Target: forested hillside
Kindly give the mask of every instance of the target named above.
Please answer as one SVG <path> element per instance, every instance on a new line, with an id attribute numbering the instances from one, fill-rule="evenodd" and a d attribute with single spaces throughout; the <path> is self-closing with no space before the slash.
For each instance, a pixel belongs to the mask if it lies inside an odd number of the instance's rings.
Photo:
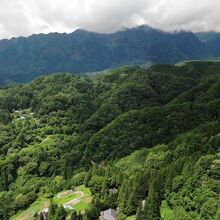
<path id="1" fill-rule="evenodd" d="M 207 36 L 203 33 L 197 34 L 182 31 L 178 32 L 165 32 L 145 26 L 141 26 L 131 29 L 127 29 L 110 34 L 103 34 L 91 32 L 83 30 L 78 30 L 69 34 L 64 34 L 54 33 L 33 35 L 27 38 L 21 37 L 8 40 L 0 40 L 0 85 L 16 82 L 27 82 L 41 75 L 47 75 L 56 72 L 68 72 L 76 74 L 80 74 L 89 72 L 100 71 L 126 65 L 143 65 L 147 66 L 152 63 L 168 63 L 173 64 L 182 60 L 208 59 L 220 56 L 220 50 L 219 37 L 211 37 L 207 32 Z M 207 38 L 212 40 L 207 42 Z"/>
<path id="2" fill-rule="evenodd" d="M 162 218 L 166 220 L 211 219 L 220 219 L 220 213 L 220 69 L 220 64 L 213 62 L 190 62 L 178 67 L 171 65 L 155 65 L 146 70 L 136 66 L 117 69 L 101 74 L 86 76 L 79 76 L 68 74 L 56 74 L 39 78 L 27 84 L 4 87 L 0 91 L 0 218 L 5 220 L 28 207 L 39 198 L 50 199 L 49 219 L 63 219 L 67 214 L 63 207 L 56 204 L 56 200 L 52 199 L 57 193 L 83 184 L 90 189 L 93 197 L 91 203 L 84 213 L 71 213 L 71 219 L 98 219 L 100 211 L 110 208 L 119 209 L 117 220 L 135 217 L 139 220 L 153 220 Z M 116 193 L 111 193 L 109 189 L 114 189 Z"/>

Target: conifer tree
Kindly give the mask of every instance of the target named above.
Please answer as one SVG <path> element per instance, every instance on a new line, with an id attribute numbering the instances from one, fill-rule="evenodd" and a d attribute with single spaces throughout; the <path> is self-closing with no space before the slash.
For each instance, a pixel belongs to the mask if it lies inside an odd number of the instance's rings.
<path id="1" fill-rule="evenodd" d="M 8 181 L 8 172 L 6 167 L 3 172 L 4 176 L 4 189 L 7 190 L 8 190 L 8 184 L 9 186 Z"/>
<path id="2" fill-rule="evenodd" d="M 88 186 L 88 184 L 91 179 L 92 175 L 92 170 L 90 167 L 90 169 L 87 173 L 84 180 L 84 184 L 87 188 Z"/>
<path id="3" fill-rule="evenodd" d="M 127 208 L 128 210 L 127 214 L 130 215 L 136 213 L 136 212 L 139 202 L 137 198 L 137 188 L 135 188 L 129 196 L 128 200 L 128 204 Z"/>
<path id="4" fill-rule="evenodd" d="M 143 220 L 143 212 L 142 201 L 140 201 L 138 207 L 136 214 L 136 220 Z"/>
<path id="5" fill-rule="evenodd" d="M 161 197 L 160 193 L 161 189 L 161 185 L 160 174 L 158 171 L 153 171 L 151 174 L 151 179 L 149 189 L 148 196 L 146 199 L 146 203 L 144 208 L 143 215 L 144 219 L 149 220 L 155 220 L 160 219 L 160 213 Z"/>
<path id="6" fill-rule="evenodd" d="M 67 215 L 67 213 L 63 206 L 62 205 L 56 209 L 55 215 L 53 219 L 56 220 L 65 220 Z"/>
<path id="7" fill-rule="evenodd" d="M 48 220 L 53 220 L 53 218 L 55 214 L 56 210 L 58 207 L 55 203 L 54 204 L 52 200 L 51 200 L 48 213 Z"/>
<path id="8" fill-rule="evenodd" d="M 70 216 L 70 220 L 78 220 L 78 216 L 76 211 L 74 209 Z"/>
<path id="9" fill-rule="evenodd" d="M 106 181 L 105 180 L 102 184 L 101 195 L 102 200 L 106 200 L 108 196 L 108 186 Z"/>
<path id="10" fill-rule="evenodd" d="M 124 213 L 126 213 L 127 209 L 128 197 L 128 181 L 124 180 L 120 188 L 118 199 L 118 202 L 120 210 Z"/>

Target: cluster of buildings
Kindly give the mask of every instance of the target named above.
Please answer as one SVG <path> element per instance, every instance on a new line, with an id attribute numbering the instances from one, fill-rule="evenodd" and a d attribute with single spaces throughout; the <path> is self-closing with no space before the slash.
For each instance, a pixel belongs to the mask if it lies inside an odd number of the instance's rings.
<path id="1" fill-rule="evenodd" d="M 107 209 L 109 210 L 102 211 L 100 214 L 100 215 L 99 219 L 102 220 L 116 220 L 116 214 L 117 214 L 116 210 L 112 209 Z M 38 214 L 38 219 L 41 220 L 48 220 L 48 208 L 44 209 L 40 212 Z"/>

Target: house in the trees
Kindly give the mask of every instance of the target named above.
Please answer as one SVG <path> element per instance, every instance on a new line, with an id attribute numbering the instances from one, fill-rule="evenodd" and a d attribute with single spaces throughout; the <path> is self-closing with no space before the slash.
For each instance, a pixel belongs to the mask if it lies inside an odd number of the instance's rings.
<path id="1" fill-rule="evenodd" d="M 16 119 L 19 121 L 26 120 L 26 117 L 22 116 Z"/>
<path id="2" fill-rule="evenodd" d="M 100 218 L 98 219 L 103 220 L 116 220 L 116 210 L 112 209 L 107 209 L 109 210 L 102 211 L 100 214 Z"/>
<path id="3" fill-rule="evenodd" d="M 109 188 L 109 193 L 110 193 L 114 194 L 118 192 L 118 189 L 114 188 L 110 189 Z"/>
<path id="4" fill-rule="evenodd" d="M 146 202 L 146 200 L 142 200 L 142 210 L 143 212 Z"/>

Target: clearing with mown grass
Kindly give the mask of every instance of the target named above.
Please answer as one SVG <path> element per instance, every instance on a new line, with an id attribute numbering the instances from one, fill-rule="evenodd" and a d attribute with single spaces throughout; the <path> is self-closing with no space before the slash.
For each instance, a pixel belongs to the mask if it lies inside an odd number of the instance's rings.
<path id="1" fill-rule="evenodd" d="M 9 219 L 12 220 L 33 220 L 34 218 L 34 214 L 39 212 L 44 209 L 49 207 L 50 202 L 51 201 L 47 198 L 40 197 L 25 210 L 21 211 L 17 214 Z"/>
<path id="2" fill-rule="evenodd" d="M 92 197 L 91 190 L 83 185 L 76 187 L 75 192 L 74 190 L 72 194 L 67 192 L 66 196 L 62 197 L 63 198 L 58 198 L 59 192 L 53 199 L 53 201 L 59 205 L 71 204 L 70 205 L 71 207 L 78 212 L 83 211 L 88 208 L 90 203 L 91 203 Z M 39 212 L 44 209 L 49 207 L 50 202 L 51 201 L 47 198 L 40 197 L 26 209 L 21 211 L 17 214 L 9 219 L 12 220 L 33 220 L 34 218 L 34 214 Z M 66 194 L 64 193 L 68 191 L 62 191 L 62 194 Z"/>
<path id="3" fill-rule="evenodd" d="M 76 187 L 76 191 L 82 191 L 84 195 L 80 198 L 80 202 L 74 205 L 73 206 L 74 210 L 78 211 L 76 212 L 83 211 L 88 208 L 90 203 L 91 203 L 92 197 L 92 195 L 90 189 L 86 187 L 83 185 Z"/>

